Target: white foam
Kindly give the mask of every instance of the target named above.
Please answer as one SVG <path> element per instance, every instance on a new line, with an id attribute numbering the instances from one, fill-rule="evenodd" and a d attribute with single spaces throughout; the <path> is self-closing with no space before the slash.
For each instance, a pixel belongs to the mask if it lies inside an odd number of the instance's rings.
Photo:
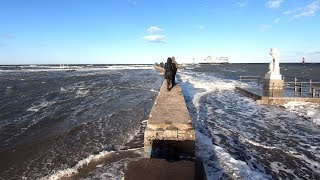
<path id="1" fill-rule="evenodd" d="M 201 158 L 204 163 L 205 170 L 207 175 L 207 179 L 219 179 L 223 178 L 223 173 L 227 174 L 230 179 L 267 179 L 272 177 L 265 174 L 256 169 L 251 169 L 246 163 L 246 162 L 234 159 L 227 151 L 219 146 L 213 145 L 211 139 L 196 130 L 196 150 L 197 156 Z M 192 98 L 192 104 L 199 112 L 201 108 L 201 98 L 207 94 L 213 92 L 218 92 L 215 98 L 219 99 L 221 98 L 225 98 L 226 93 L 219 93 L 219 91 L 233 91 L 237 83 L 236 81 L 224 80 L 217 78 L 213 76 L 209 77 L 204 74 L 200 74 L 184 71 L 179 74 L 183 83 L 181 83 L 182 88 L 184 91 L 184 95 L 188 98 Z M 247 102 L 244 104 L 251 104 L 253 106 L 251 110 L 246 109 L 242 112 L 245 116 L 249 116 L 253 114 L 258 111 L 258 108 L 254 108 L 254 103 L 248 100 L 242 98 L 236 103 L 240 103 Z M 223 115 L 229 115 L 225 111 L 228 107 L 223 108 L 214 110 L 214 108 L 210 107 L 206 107 L 209 114 L 215 113 Z M 200 117 L 193 117 L 196 128 L 197 130 L 198 123 L 202 120 L 198 121 Z M 196 113 L 190 113 L 192 115 L 201 114 L 201 112 Z M 229 95 L 233 96 L 234 92 Z M 235 97 L 230 97 L 231 100 Z M 188 87 L 191 85 L 193 87 Z M 223 100 L 220 102 L 224 102 Z"/>
<path id="2" fill-rule="evenodd" d="M 217 179 L 221 179 L 224 172 L 232 179 L 267 179 L 271 177 L 258 171 L 250 169 L 246 162 L 234 159 L 227 151 L 220 147 L 212 144 L 211 139 L 197 131 L 196 132 L 196 148 L 197 156 L 201 158 L 204 163 L 205 169 L 207 176 L 207 178 L 212 180 Z"/>
<path id="3" fill-rule="evenodd" d="M 113 180 L 123 180 L 124 178 L 124 173 L 127 168 L 128 164 L 132 161 L 136 161 L 144 157 L 142 156 L 143 152 L 143 148 L 132 148 L 134 149 L 130 149 L 118 152 L 117 153 L 121 154 L 121 152 L 127 151 L 131 151 L 138 155 L 135 157 L 131 157 L 123 158 L 118 161 L 113 162 L 109 163 L 105 163 L 99 164 L 95 170 L 89 173 L 91 174 L 84 179 L 94 179 Z"/>
<path id="4" fill-rule="evenodd" d="M 213 112 L 215 112 L 219 114 L 225 114 L 225 110 L 224 112 L 222 109 L 218 109 Z"/>
<path id="5" fill-rule="evenodd" d="M 67 177 L 74 174 L 78 173 L 78 170 L 82 168 L 84 166 L 89 164 L 90 162 L 95 161 L 99 159 L 103 158 L 110 154 L 114 152 L 115 151 L 103 151 L 96 155 L 91 155 L 88 157 L 84 159 L 79 161 L 74 167 L 61 170 L 58 171 L 48 176 L 39 179 L 54 180 L 60 179 L 63 177 Z"/>
<path id="6" fill-rule="evenodd" d="M 108 66 L 106 67 L 110 70 L 114 70 L 127 69 L 154 69 L 154 67 L 150 65 L 116 65 L 114 66 Z"/>
<path id="7" fill-rule="evenodd" d="M 320 105 L 315 103 L 303 102 L 299 102 L 293 101 L 285 104 L 284 107 L 289 111 L 297 114 L 302 117 L 306 117 L 311 119 L 312 122 L 319 126 L 320 126 Z"/>
<path id="8" fill-rule="evenodd" d="M 141 123 L 147 123 L 148 121 L 148 119 L 141 121 Z"/>
<path id="9" fill-rule="evenodd" d="M 39 103 L 41 104 L 35 105 L 27 109 L 27 111 L 37 112 L 38 111 L 41 109 L 52 105 L 54 102 L 42 101 L 44 102 Z"/>
<path id="10" fill-rule="evenodd" d="M 27 72 L 32 72 L 51 71 L 67 71 L 71 69 L 73 70 L 80 71 L 90 71 L 95 70 L 93 71 L 101 70 L 105 71 L 106 70 L 114 70 L 131 69 L 135 69 L 139 70 L 146 69 L 154 69 L 153 65 L 115 65 L 95 66 L 69 66 L 69 68 L 63 69 L 59 66 L 42 66 L 30 67 L 29 65 L 27 66 L 20 66 L 20 69 L 10 70 L 6 70 L 0 69 L 0 72 L 22 72 L 20 71 Z"/>
<path id="11" fill-rule="evenodd" d="M 289 153 L 291 153 L 289 154 L 297 158 L 302 159 L 308 163 L 309 165 L 310 163 L 310 168 L 314 170 L 313 171 L 318 173 L 319 175 L 320 173 L 320 169 L 316 168 L 315 167 L 319 166 L 319 162 L 313 160 L 308 158 L 305 154 L 302 154 L 298 152 L 294 151 L 290 151 Z M 312 147 L 309 149 L 312 149 L 316 151 L 318 150 L 315 150 L 319 147 Z M 313 155 L 317 156 L 316 154 Z"/>
<path id="12" fill-rule="evenodd" d="M 208 76 L 204 74 L 200 73 L 192 73 L 184 71 L 181 71 L 179 74 L 183 82 L 188 82 L 192 84 L 195 88 L 198 88 L 203 89 L 207 91 L 224 90 L 233 90 L 238 83 L 238 82 L 230 80 L 231 81 L 222 80 L 224 79 L 217 78 L 213 76 Z"/>
<path id="13" fill-rule="evenodd" d="M 197 130 L 204 133 L 199 135 L 196 140 L 197 156 L 202 159 L 207 175 L 207 179 L 224 179 L 223 173 L 226 173 L 230 179 L 272 179 L 272 177 L 266 173 L 263 166 L 256 164 L 254 159 L 246 162 L 237 160 L 223 148 L 226 147 L 229 151 L 229 146 L 219 146 L 213 145 L 213 141 L 218 144 L 222 143 L 219 134 L 225 135 L 229 139 L 231 144 L 234 134 L 238 137 L 241 143 L 255 146 L 266 149 L 266 151 L 281 150 L 289 156 L 293 156 L 305 162 L 310 169 L 314 172 L 319 173 L 318 165 L 316 161 L 319 157 L 318 153 L 318 149 L 313 142 L 308 143 L 309 138 L 316 141 L 317 135 L 302 131 L 301 134 L 292 134 L 288 128 L 291 128 L 290 123 L 305 125 L 305 121 L 300 120 L 303 118 L 297 118 L 297 114 L 310 120 L 317 124 L 320 119 L 319 112 L 320 109 L 318 104 L 310 103 L 292 102 L 287 104 L 286 107 L 289 112 L 283 109 L 259 105 L 254 101 L 238 94 L 233 91 L 233 87 L 238 82 L 217 78 L 211 73 L 206 73 L 213 77 L 209 77 L 204 73 L 191 72 L 185 69 L 179 74 L 182 81 L 181 86 L 188 105 L 190 114 L 193 120 L 194 126 Z M 275 161 L 268 170 L 278 173 L 274 169 L 278 168 L 282 171 L 295 176 L 295 169 L 288 169 L 285 162 Z M 298 150 L 301 149 L 306 150 L 317 158 L 312 159 Z M 289 139 L 297 137 L 298 144 L 294 145 L 297 147 L 291 147 Z M 247 129 L 242 123 L 254 124 L 253 126 Z M 279 137 L 277 142 L 272 141 L 272 135 Z M 267 130 L 266 137 L 264 134 L 259 128 Z M 253 148 L 253 154 L 258 155 L 260 154 Z M 213 127 L 210 124 L 219 124 Z M 251 162 L 259 167 L 254 167 Z M 230 147 L 237 146 L 237 143 Z M 271 127 L 276 127 L 274 131 Z M 209 137 L 203 135 L 207 133 Z M 225 118 L 229 119 L 224 122 Z M 209 138 L 212 134 L 213 138 Z M 222 142 L 225 143 L 224 138 Z"/>
<path id="14" fill-rule="evenodd" d="M 77 95 L 77 97 L 83 97 L 87 95 L 90 91 L 86 89 L 80 88 L 79 88 L 76 93 Z"/>
<path id="15" fill-rule="evenodd" d="M 251 140 L 243 137 L 241 137 L 243 140 L 255 146 L 261 147 L 265 149 L 281 149 L 281 148 L 270 146 L 265 145 Z"/>

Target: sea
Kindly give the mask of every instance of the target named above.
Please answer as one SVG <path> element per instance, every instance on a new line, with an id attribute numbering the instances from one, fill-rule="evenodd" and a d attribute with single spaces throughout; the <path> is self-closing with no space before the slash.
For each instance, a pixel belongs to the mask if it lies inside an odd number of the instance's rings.
<path id="1" fill-rule="evenodd" d="M 129 163 L 143 158 L 143 134 L 151 110 L 164 79 L 151 65 L 71 65 L 66 70 L 57 65 L 0 65 L 0 179 L 112 179 L 117 180 L 123 179 L 125 171 Z M 184 65 L 178 70 L 176 81 L 181 87 L 196 133 L 196 155 L 203 163 L 208 180 L 223 179 L 320 179 L 320 105 L 314 103 L 290 102 L 280 107 L 258 104 L 253 100 L 236 91 L 235 87 L 244 85 L 251 88 L 262 88 L 258 81 L 249 82 L 239 81 L 240 76 L 263 76 L 268 70 L 268 64 L 221 64 L 217 65 L 199 64 Z M 308 81 L 319 82 L 320 64 L 289 64 L 280 64 L 280 70 L 286 81 L 295 77 Z"/>

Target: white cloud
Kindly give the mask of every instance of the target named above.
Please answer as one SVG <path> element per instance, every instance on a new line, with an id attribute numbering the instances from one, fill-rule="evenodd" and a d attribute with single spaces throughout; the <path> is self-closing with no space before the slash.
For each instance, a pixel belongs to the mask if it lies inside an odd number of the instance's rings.
<path id="1" fill-rule="evenodd" d="M 136 1 L 132 0 L 128 0 L 128 3 L 134 5 L 138 4 L 137 3 Z"/>
<path id="2" fill-rule="evenodd" d="M 312 51 L 311 54 L 320 54 L 320 50 L 316 51 Z"/>
<path id="3" fill-rule="evenodd" d="M 267 7 L 272 9 L 279 8 L 281 6 L 281 2 L 282 4 L 284 0 L 270 0 L 265 4 L 266 6 Z"/>
<path id="4" fill-rule="evenodd" d="M 248 0 L 241 0 L 237 2 L 237 5 L 240 7 L 246 7 L 248 3 Z"/>
<path id="5" fill-rule="evenodd" d="M 11 39 L 15 38 L 15 36 L 11 34 L 0 34 L 0 38 L 7 39 Z"/>
<path id="6" fill-rule="evenodd" d="M 163 31 L 165 31 L 161 28 L 156 26 L 152 26 L 147 29 L 148 33 L 153 34 Z"/>
<path id="7" fill-rule="evenodd" d="M 275 20 L 274 18 L 274 23 L 278 24 L 280 22 L 280 18 L 276 18 Z"/>
<path id="8" fill-rule="evenodd" d="M 267 24 L 261 24 L 259 27 L 259 28 L 261 32 L 265 32 L 269 30 L 269 28 L 270 30 L 272 26 Z"/>
<path id="9" fill-rule="evenodd" d="M 149 35 L 142 37 L 146 40 L 151 43 L 166 43 L 166 37 L 165 35 L 161 33 L 161 32 L 165 31 L 161 28 L 156 26 L 152 26 L 148 28 L 147 27 L 147 31 Z"/>
<path id="10" fill-rule="evenodd" d="M 144 36 L 144 39 L 151 43 L 166 43 L 165 38 L 166 40 L 166 36 L 164 35 L 147 35 L 149 36 Z"/>
<path id="11" fill-rule="evenodd" d="M 206 28 L 205 27 L 204 25 L 200 25 L 199 24 L 198 29 L 202 30 Z"/>
<path id="12" fill-rule="evenodd" d="M 286 10 L 288 11 L 284 11 L 283 14 L 285 15 L 289 15 L 294 13 L 298 11 L 296 10 Z"/>
<path id="13" fill-rule="evenodd" d="M 320 0 L 314 0 L 309 4 L 303 7 L 301 7 L 294 9 L 285 11 L 281 14 L 288 15 L 289 15 L 293 17 L 293 19 L 295 19 L 308 16 L 314 16 L 320 9 Z"/>
<path id="14" fill-rule="evenodd" d="M 320 0 L 315 0 L 317 1 L 314 1 L 308 5 L 303 8 L 299 8 L 302 9 L 292 17 L 297 18 L 298 18 L 306 16 L 314 16 L 317 11 L 319 10 L 320 6 Z"/>

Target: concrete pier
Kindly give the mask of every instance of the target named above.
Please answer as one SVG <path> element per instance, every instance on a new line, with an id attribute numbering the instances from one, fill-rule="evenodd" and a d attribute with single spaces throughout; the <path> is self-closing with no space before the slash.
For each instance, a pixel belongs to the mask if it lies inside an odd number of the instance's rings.
<path id="1" fill-rule="evenodd" d="M 144 155 L 146 158 L 155 157 L 164 157 L 169 156 L 175 158 L 179 158 L 179 156 L 185 156 L 185 158 L 194 156 L 194 152 L 195 134 L 194 130 L 192 126 L 191 119 L 183 97 L 182 90 L 178 84 L 173 87 L 171 91 L 167 91 L 166 86 L 166 81 L 164 81 L 154 105 L 151 112 L 145 132 L 144 137 Z"/>
<path id="2" fill-rule="evenodd" d="M 182 90 L 178 84 L 173 87 L 170 91 L 167 91 L 166 86 L 166 81 L 164 81 L 149 117 L 147 127 L 144 134 L 144 159 L 132 162 L 129 164 L 124 177 L 125 180 L 132 180 L 137 179 L 142 180 L 146 179 L 164 180 L 172 179 L 199 180 L 206 179 L 205 173 L 202 162 L 195 158 L 195 132 L 192 126 L 191 119 L 183 97 Z"/>

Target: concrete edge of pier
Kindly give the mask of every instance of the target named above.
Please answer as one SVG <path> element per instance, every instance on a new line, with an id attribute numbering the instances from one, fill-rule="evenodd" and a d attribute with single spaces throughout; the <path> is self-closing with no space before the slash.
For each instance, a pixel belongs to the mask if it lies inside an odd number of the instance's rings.
<path id="1" fill-rule="evenodd" d="M 195 131 L 193 128 L 191 120 L 182 92 L 181 88 L 178 83 L 168 92 L 166 86 L 166 81 L 164 80 L 149 117 L 144 135 L 144 158 L 137 161 L 130 162 L 124 176 L 124 180 L 141 179 L 184 179 L 188 180 L 199 179 L 206 179 L 203 163 L 195 157 Z M 163 73 L 164 69 L 160 67 L 155 67 L 156 70 Z"/>

